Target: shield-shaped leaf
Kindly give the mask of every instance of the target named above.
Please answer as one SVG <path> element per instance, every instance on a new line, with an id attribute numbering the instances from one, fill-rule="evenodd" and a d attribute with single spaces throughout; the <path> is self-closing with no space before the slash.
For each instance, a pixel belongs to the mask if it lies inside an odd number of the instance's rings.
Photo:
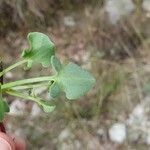
<path id="1" fill-rule="evenodd" d="M 28 59 L 28 66 L 32 67 L 31 66 L 31 65 L 33 62 L 40 63 L 45 67 L 48 67 L 51 63 L 51 56 L 55 54 L 55 48 L 54 43 L 50 40 L 48 36 L 42 33 L 38 32 L 32 32 L 28 34 L 28 40 L 30 47 L 30 48 L 23 51 L 22 56 L 24 59 Z"/>

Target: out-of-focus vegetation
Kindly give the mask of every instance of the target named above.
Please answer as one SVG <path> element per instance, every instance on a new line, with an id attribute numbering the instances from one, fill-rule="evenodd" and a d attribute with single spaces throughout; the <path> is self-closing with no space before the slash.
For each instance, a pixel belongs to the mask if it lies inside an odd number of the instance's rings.
<path id="1" fill-rule="evenodd" d="M 31 103 L 21 103 L 21 110 L 25 113 L 16 117 L 9 117 L 8 130 L 25 137 L 27 140 L 28 148 L 35 150 L 39 149 L 44 150 L 54 149 L 63 150 L 72 150 L 76 149 L 87 150 L 135 150 L 147 150 L 150 144 L 149 139 L 149 104 L 150 106 L 149 87 L 150 79 L 149 75 L 150 71 L 149 67 L 150 51 L 150 14 L 148 0 L 118 0 L 114 6 L 111 0 L 92 1 L 80 0 L 75 1 L 71 0 L 59 0 L 55 1 L 47 0 L 43 1 L 37 0 L 15 0 L 11 1 L 5 0 L 0 1 L 0 55 L 4 58 L 5 65 L 9 65 L 27 45 L 25 41 L 26 36 L 29 31 L 41 31 L 49 34 L 49 35 L 55 43 L 57 48 L 57 53 L 65 63 L 67 55 L 72 61 L 80 64 L 85 68 L 92 72 L 96 79 L 96 84 L 92 91 L 78 101 L 67 102 L 63 97 L 58 100 L 58 108 L 52 114 L 46 115 L 38 111 L 38 108 Z M 36 75 L 44 75 L 50 72 L 37 67 L 32 71 L 27 71 L 23 74 L 21 69 L 7 75 L 5 81 L 17 78 L 27 78 Z M 119 143 L 110 136 L 110 131 L 115 123 L 121 123 L 126 127 L 124 131 L 126 136 L 123 142 Z M 43 96 L 47 96 L 43 89 L 36 92 L 42 92 Z M 28 112 L 33 117 L 27 118 Z M 11 103 L 12 97 L 9 97 Z"/>
<path id="2" fill-rule="evenodd" d="M 63 15 L 62 11 L 63 12 L 70 12 L 70 13 L 75 10 L 79 10 L 85 7 L 85 3 L 91 6 L 94 6 L 98 4 L 103 4 L 103 0 L 99 1 L 95 0 L 89 1 L 91 0 L 75 0 L 77 1 L 71 0 L 47 0 L 44 2 L 39 1 L 41 0 L 1 0 L 0 3 L 0 32 L 2 33 L 6 33 L 10 29 L 15 30 L 13 29 L 22 28 L 33 28 L 37 27 L 44 28 L 48 25 L 54 25 L 57 21 L 59 16 Z"/>

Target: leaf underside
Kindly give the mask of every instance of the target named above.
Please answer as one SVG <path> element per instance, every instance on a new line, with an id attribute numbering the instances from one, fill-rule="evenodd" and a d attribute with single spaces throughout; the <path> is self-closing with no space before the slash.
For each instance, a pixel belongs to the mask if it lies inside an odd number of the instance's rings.
<path id="1" fill-rule="evenodd" d="M 50 87 L 49 89 L 50 97 L 55 98 L 59 96 L 60 96 L 61 92 L 61 89 L 58 83 L 56 82 L 54 82 Z"/>
<path id="2" fill-rule="evenodd" d="M 51 55 L 52 57 L 55 53 L 55 48 L 54 43 L 50 40 L 48 36 L 42 33 L 38 32 L 32 32 L 28 34 L 28 40 L 30 47 L 29 49 L 23 51 L 22 56 L 24 59 L 28 59 L 28 65 L 26 66 L 31 67 L 32 62 L 41 63 L 44 67 L 48 67 L 51 63 Z"/>
<path id="3" fill-rule="evenodd" d="M 54 66 L 55 70 L 57 73 L 55 80 L 55 88 L 54 93 L 56 94 L 57 92 L 60 93 L 60 90 L 66 93 L 66 97 L 71 100 L 71 99 L 75 99 L 79 98 L 87 93 L 93 86 L 95 82 L 95 80 L 91 74 L 87 71 L 83 69 L 79 66 L 73 63 L 72 62 L 66 65 L 65 66 L 61 65 L 59 61 L 55 61 L 58 59 L 53 56 L 51 62 L 52 60 L 52 65 Z M 57 82 L 57 86 L 56 88 L 56 84 Z M 60 68 L 58 69 L 55 68 Z"/>
<path id="4" fill-rule="evenodd" d="M 59 74 L 58 77 L 58 82 L 61 86 L 63 90 L 66 94 L 66 97 L 69 99 L 75 99 L 79 98 L 87 93 L 93 86 L 95 82 L 95 80 L 90 74 L 90 73 L 84 70 L 80 67 L 77 65 L 73 63 L 70 63 L 63 67 L 63 68 Z"/>
<path id="5" fill-rule="evenodd" d="M 62 67 L 62 65 L 60 61 L 56 56 L 52 56 L 51 58 L 51 62 L 53 69 L 57 72 L 61 71 Z"/>

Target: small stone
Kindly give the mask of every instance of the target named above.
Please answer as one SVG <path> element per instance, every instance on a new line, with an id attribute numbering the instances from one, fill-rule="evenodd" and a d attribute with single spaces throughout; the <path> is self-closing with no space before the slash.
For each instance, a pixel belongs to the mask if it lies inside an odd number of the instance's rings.
<path id="1" fill-rule="evenodd" d="M 68 16 L 64 17 L 64 24 L 67 26 L 71 27 L 75 26 L 76 23 L 75 22 L 74 18 L 71 16 Z"/>
<path id="2" fill-rule="evenodd" d="M 128 121 L 127 120 L 128 125 L 137 124 L 137 125 L 141 124 L 141 123 L 145 118 L 144 113 L 144 109 L 142 105 L 140 104 L 138 104 L 133 110 L 133 111 L 130 115 Z"/>
<path id="3" fill-rule="evenodd" d="M 98 135 L 101 136 L 105 134 L 105 131 L 102 129 L 98 129 L 97 132 Z"/>
<path id="4" fill-rule="evenodd" d="M 66 142 L 62 143 L 59 147 L 58 150 L 73 150 L 74 149 L 74 145 L 71 143 L 64 143 Z"/>
<path id="5" fill-rule="evenodd" d="M 148 133 L 146 140 L 147 145 L 150 145 L 150 133 Z"/>
<path id="6" fill-rule="evenodd" d="M 18 129 L 14 132 L 14 136 L 15 135 L 18 137 L 25 138 L 24 130 L 20 128 Z"/>
<path id="7" fill-rule="evenodd" d="M 68 139 L 72 137 L 72 134 L 70 130 L 66 128 L 67 129 L 62 130 L 62 131 L 59 136 L 58 138 L 60 142 L 61 142 Z"/>
<path id="8" fill-rule="evenodd" d="M 81 144 L 79 140 L 74 140 L 74 147 L 77 149 L 81 149 Z"/>
<path id="9" fill-rule="evenodd" d="M 101 140 L 106 141 L 107 139 L 107 134 L 105 130 L 100 128 L 100 129 L 97 130 L 97 134 L 100 139 Z"/>
<path id="10" fill-rule="evenodd" d="M 128 140 L 131 142 L 138 142 L 139 138 L 142 137 L 143 132 L 141 130 L 137 130 L 133 128 L 135 127 L 129 127 L 128 130 Z"/>
<path id="11" fill-rule="evenodd" d="M 34 103 L 32 107 L 31 114 L 31 118 L 33 118 L 39 116 L 42 112 L 39 106 L 35 103 Z"/>
<path id="12" fill-rule="evenodd" d="M 35 95 L 39 95 L 43 93 L 44 93 L 44 90 L 45 92 L 47 88 L 45 87 L 41 87 L 34 89 L 34 91 L 33 91 Z"/>
<path id="13" fill-rule="evenodd" d="M 6 78 L 8 79 L 12 79 L 13 78 L 13 74 L 11 72 L 7 72 L 5 75 Z"/>
<path id="14" fill-rule="evenodd" d="M 99 149 L 100 145 L 98 138 L 93 137 L 90 139 L 89 140 L 87 143 L 87 150 L 97 150 L 98 147 Z"/>
<path id="15" fill-rule="evenodd" d="M 135 6 L 133 2 L 131 1 L 133 0 L 107 0 L 105 5 L 105 9 L 109 16 L 110 21 L 112 24 L 116 24 L 118 20 L 119 21 L 123 15 L 124 16 L 125 16 L 129 14 L 134 10 Z"/>
<path id="16" fill-rule="evenodd" d="M 147 96 L 138 104 L 137 104 L 129 116 L 129 119 L 126 120 L 126 123 L 128 127 L 128 137 L 131 142 L 138 142 L 140 139 L 140 143 L 146 144 L 145 143 L 150 146 L 150 122 L 149 118 L 150 112 L 150 97 L 148 96 Z"/>
<path id="17" fill-rule="evenodd" d="M 150 0 L 144 0 L 142 6 L 145 11 L 149 11 L 150 13 Z"/>
<path id="18" fill-rule="evenodd" d="M 9 114 L 11 115 L 20 116 L 24 114 L 25 110 L 25 103 L 24 102 L 17 99 L 18 100 L 14 100 L 11 104 L 10 106 L 10 110 Z"/>
<path id="19" fill-rule="evenodd" d="M 109 130 L 109 136 L 110 140 L 119 144 L 123 143 L 126 138 L 126 128 L 125 124 L 121 123 L 117 123 L 113 125 L 112 125 L 110 129 Z"/>

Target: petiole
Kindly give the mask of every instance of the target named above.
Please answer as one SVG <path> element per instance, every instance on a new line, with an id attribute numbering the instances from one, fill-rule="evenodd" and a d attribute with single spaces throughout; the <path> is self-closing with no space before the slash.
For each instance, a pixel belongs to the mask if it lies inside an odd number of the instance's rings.
<path id="1" fill-rule="evenodd" d="M 4 84 L 1 86 L 2 90 L 6 89 L 10 89 L 17 86 L 29 84 L 34 83 L 44 82 L 47 81 L 47 82 L 55 80 L 55 76 L 46 76 L 44 77 L 40 77 L 27 79 L 15 81 L 13 82 L 11 82 Z"/>
<path id="2" fill-rule="evenodd" d="M 29 60 L 24 60 L 20 61 L 12 65 L 5 69 L 1 72 L 0 73 L 0 77 L 4 75 L 4 74 L 17 67 L 27 62 Z"/>

